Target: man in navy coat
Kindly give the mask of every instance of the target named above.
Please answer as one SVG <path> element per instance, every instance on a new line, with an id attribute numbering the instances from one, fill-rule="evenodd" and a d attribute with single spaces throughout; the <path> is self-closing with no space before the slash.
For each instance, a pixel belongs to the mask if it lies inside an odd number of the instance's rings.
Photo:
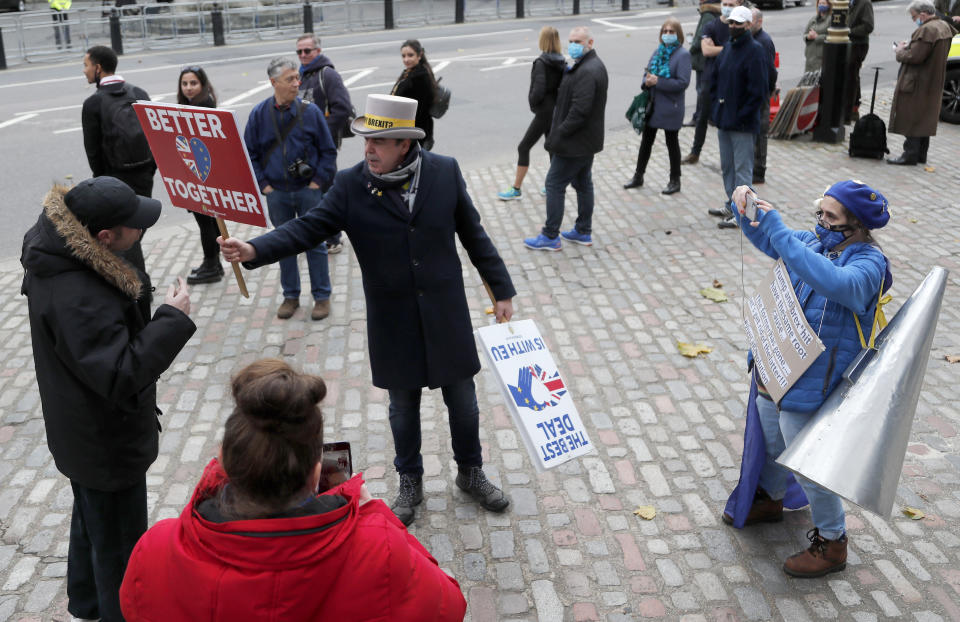
<path id="1" fill-rule="evenodd" d="M 373 384 L 389 391 L 389 417 L 396 448 L 395 465 L 400 477 L 399 493 L 391 508 L 406 526 L 414 520 L 414 507 L 422 502 L 422 465 L 419 409 L 422 387 L 441 388 L 448 409 L 454 457 L 458 465 L 457 485 L 490 511 L 504 511 L 510 502 L 485 476 L 482 467 L 478 409 L 473 377 L 480 369 L 455 240 L 457 236 L 475 266 L 494 294 L 496 321 L 508 321 L 512 315 L 513 285 L 504 263 L 481 224 L 456 160 L 421 150 L 417 142 L 425 133 L 414 125 L 417 100 L 386 95 L 368 95 L 366 115 L 355 120 L 351 131 L 365 138 L 365 161 L 338 173 L 333 185 L 317 207 L 271 232 L 247 242 L 232 238 L 220 241 L 224 257 L 253 269 L 302 251 L 341 231 L 347 233 L 361 268 L 367 309 L 367 329 Z"/>

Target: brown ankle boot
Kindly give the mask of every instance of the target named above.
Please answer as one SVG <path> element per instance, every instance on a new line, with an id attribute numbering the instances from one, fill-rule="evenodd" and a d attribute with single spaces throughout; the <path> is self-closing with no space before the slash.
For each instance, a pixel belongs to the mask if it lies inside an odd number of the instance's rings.
<path id="1" fill-rule="evenodd" d="M 772 499 L 763 489 L 758 487 L 755 496 L 754 500 L 744 526 L 760 523 L 769 522 L 780 522 L 783 518 L 783 504 L 782 499 L 776 500 Z M 724 511 L 722 518 L 723 522 L 729 525 L 733 525 L 734 517 Z"/>
<path id="2" fill-rule="evenodd" d="M 811 578 L 820 577 L 830 573 L 844 570 L 846 566 L 848 540 L 845 535 L 836 540 L 827 540 L 820 536 L 818 529 L 815 528 L 807 532 L 807 537 L 811 543 L 809 548 L 788 558 L 783 566 L 784 572 L 790 576 L 802 578 Z"/>

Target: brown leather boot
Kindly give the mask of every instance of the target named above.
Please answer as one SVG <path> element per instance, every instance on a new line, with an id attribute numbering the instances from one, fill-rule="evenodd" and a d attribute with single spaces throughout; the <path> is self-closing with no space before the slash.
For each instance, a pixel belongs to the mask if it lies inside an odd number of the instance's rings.
<path id="1" fill-rule="evenodd" d="M 777 500 L 771 499 L 769 495 L 763 489 L 758 487 L 755 496 L 754 500 L 744 526 L 760 523 L 769 522 L 780 522 L 783 518 L 783 504 L 782 499 Z M 722 518 L 723 522 L 729 525 L 733 525 L 734 517 L 724 511 Z"/>
<path id="2" fill-rule="evenodd" d="M 844 570 L 846 566 L 848 540 L 845 535 L 836 540 L 827 540 L 819 535 L 819 529 L 815 528 L 807 532 L 807 537 L 811 543 L 809 548 L 788 558 L 783 566 L 784 572 L 790 576 L 802 578 L 814 578 L 823 576 L 830 573 Z"/>

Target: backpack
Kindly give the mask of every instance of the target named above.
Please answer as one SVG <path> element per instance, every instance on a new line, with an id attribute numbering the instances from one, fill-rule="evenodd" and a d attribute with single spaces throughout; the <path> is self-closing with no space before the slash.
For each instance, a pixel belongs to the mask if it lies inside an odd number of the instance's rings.
<path id="1" fill-rule="evenodd" d="M 850 137 L 848 152 L 850 157 L 858 157 L 883 159 L 884 155 L 889 153 L 886 137 L 886 126 L 882 119 L 873 112 L 875 100 L 879 69 L 876 69 L 872 100 L 869 113 L 859 118 L 856 122 Z"/>
<path id="2" fill-rule="evenodd" d="M 351 101 L 350 109 L 350 113 L 347 118 L 345 126 L 340 130 L 339 134 L 333 137 L 336 147 L 339 149 L 342 139 L 355 136 L 351 129 L 353 121 L 356 119 L 356 111 Z M 323 79 L 323 70 L 327 68 L 325 65 L 320 70 L 318 79 L 319 85 L 325 101 L 325 106 L 323 111 L 325 119 L 329 117 L 330 111 L 329 100 L 326 91 Z M 311 102 L 312 100 L 312 91 L 311 93 Z"/>
<path id="3" fill-rule="evenodd" d="M 435 88 L 434 99 L 430 107 L 429 112 L 431 117 L 439 119 L 445 114 L 449 107 L 451 96 L 451 90 L 439 84 L 443 77 L 437 79 Z"/>
<path id="4" fill-rule="evenodd" d="M 155 163 L 149 145 L 132 105 L 138 99 L 134 94 L 132 85 L 124 84 L 120 91 L 105 93 L 101 110 L 101 119 L 102 147 L 108 163 L 113 170 L 128 170 Z"/>

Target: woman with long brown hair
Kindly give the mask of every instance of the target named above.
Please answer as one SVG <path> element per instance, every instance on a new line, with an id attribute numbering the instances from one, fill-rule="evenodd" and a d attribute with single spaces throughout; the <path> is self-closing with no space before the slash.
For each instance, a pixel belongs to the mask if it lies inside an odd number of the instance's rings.
<path id="1" fill-rule="evenodd" d="M 417 100 L 418 104 L 415 119 L 415 126 L 425 131 L 425 137 L 419 140 L 420 146 L 429 152 L 434 144 L 433 131 L 433 118 L 430 114 L 430 109 L 434 101 L 436 93 L 436 80 L 424 49 L 418 40 L 412 39 L 404 42 L 401 47 L 401 55 L 404 66 L 404 70 L 393 87 L 390 94 Z"/>

